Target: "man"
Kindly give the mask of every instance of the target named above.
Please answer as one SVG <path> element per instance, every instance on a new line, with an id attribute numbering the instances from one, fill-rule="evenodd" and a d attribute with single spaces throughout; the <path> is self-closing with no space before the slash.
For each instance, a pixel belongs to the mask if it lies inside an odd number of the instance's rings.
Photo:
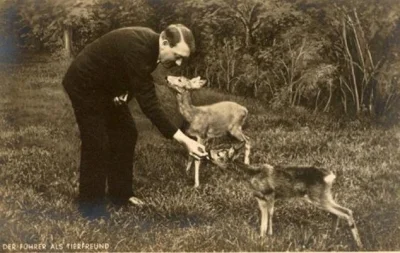
<path id="1" fill-rule="evenodd" d="M 122 28 L 109 32 L 84 48 L 70 66 L 63 80 L 63 85 L 68 94 L 72 104 L 79 129 L 82 143 L 81 153 L 78 203 L 83 214 L 87 216 L 96 216 L 99 212 L 105 215 L 104 203 L 106 183 L 108 187 L 108 195 L 111 201 L 118 205 L 122 205 L 139 200 L 133 197 L 132 184 L 133 157 L 137 136 L 137 132 L 134 121 L 130 113 L 127 102 L 135 97 L 143 112 L 166 138 L 173 138 L 184 145 L 190 154 L 198 158 L 206 156 L 204 146 L 189 138 L 170 122 L 161 108 L 157 98 L 151 73 L 160 62 L 166 69 L 181 64 L 183 59 L 189 57 L 195 48 L 193 35 L 187 27 L 179 24 L 169 26 L 160 35 L 148 28 L 138 27 Z"/>

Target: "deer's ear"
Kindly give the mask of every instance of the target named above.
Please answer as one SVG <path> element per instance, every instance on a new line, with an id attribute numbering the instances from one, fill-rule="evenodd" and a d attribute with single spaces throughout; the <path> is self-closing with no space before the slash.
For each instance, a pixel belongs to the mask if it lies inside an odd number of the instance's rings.
<path id="1" fill-rule="evenodd" d="M 206 80 L 201 80 L 199 75 L 198 77 L 191 79 L 190 82 L 191 89 L 198 89 L 202 87 L 206 82 Z"/>
<path id="2" fill-rule="evenodd" d="M 191 81 L 199 81 L 200 80 L 200 76 L 198 76 L 196 77 L 191 79 Z"/>
<path id="3" fill-rule="evenodd" d="M 199 87 L 203 87 L 207 82 L 207 80 L 199 80 Z"/>

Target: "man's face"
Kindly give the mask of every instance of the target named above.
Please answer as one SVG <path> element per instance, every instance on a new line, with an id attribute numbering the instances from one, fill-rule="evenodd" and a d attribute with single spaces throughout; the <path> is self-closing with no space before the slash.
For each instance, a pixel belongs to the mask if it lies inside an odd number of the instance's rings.
<path id="1" fill-rule="evenodd" d="M 176 66 L 180 66 L 181 65 L 184 58 L 188 58 L 190 54 L 190 50 L 187 44 L 181 39 L 181 41 L 173 47 L 170 47 L 170 45 L 167 40 L 162 40 L 160 43 L 159 59 L 161 63 L 164 67 L 169 68 Z"/>

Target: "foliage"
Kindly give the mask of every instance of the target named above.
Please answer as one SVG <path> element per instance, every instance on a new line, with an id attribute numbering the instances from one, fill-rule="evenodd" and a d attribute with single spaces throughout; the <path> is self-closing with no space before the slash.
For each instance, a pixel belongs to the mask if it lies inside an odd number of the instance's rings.
<path id="1" fill-rule="evenodd" d="M 365 116 L 377 119 L 398 117 L 398 94 L 397 67 L 399 63 L 400 2 L 393 0 L 339 0 L 335 1 L 323 0 L 183 0 L 92 0 L 88 1 L 68 0 L 5 0 L 0 9 L 5 14 L 1 20 L 2 42 L 2 52 L 16 51 L 14 44 L 39 50 L 57 51 L 63 48 L 76 54 L 87 44 L 109 31 L 120 27 L 137 25 L 150 27 L 159 32 L 171 23 L 182 23 L 190 27 L 196 38 L 196 52 L 187 63 L 181 73 L 189 76 L 202 75 L 208 80 L 208 86 L 236 94 L 258 98 L 274 107 L 303 106 L 315 112 L 334 112 L 361 117 Z"/>
<path id="2" fill-rule="evenodd" d="M 123 27 L 130 26 L 155 26 L 152 23 L 152 9 L 145 0 L 132 1 L 130 0 L 119 0 L 115 1 L 105 0 L 96 0 L 93 6 L 90 18 L 91 24 L 90 24 L 93 35 L 91 36 L 94 38 L 98 37 L 112 30 Z"/>
<path id="3" fill-rule="evenodd" d="M 19 20 L 17 20 L 17 26 L 19 27 L 20 39 L 21 37 L 20 43 L 22 46 L 34 48 L 39 51 L 45 49 L 43 48 L 52 49 L 61 48 L 63 44 L 63 33 L 65 29 L 84 23 L 88 18 L 89 13 L 87 8 L 90 6 L 90 2 L 81 2 L 74 0 L 45 0 L 41 1 L 33 0 L 16 0 L 15 4 L 18 11 Z"/>

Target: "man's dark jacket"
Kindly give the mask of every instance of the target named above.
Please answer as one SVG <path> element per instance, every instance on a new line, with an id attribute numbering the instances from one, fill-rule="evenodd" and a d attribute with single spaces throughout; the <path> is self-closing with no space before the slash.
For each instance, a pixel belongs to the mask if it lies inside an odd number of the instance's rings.
<path id="1" fill-rule="evenodd" d="M 141 27 L 130 27 L 115 30 L 106 34 L 84 48 L 74 60 L 66 74 L 63 82 L 65 87 L 67 85 L 75 91 L 84 94 L 88 91 L 94 91 L 104 97 L 108 101 L 112 102 L 114 97 L 129 93 L 129 99 L 135 97 L 144 113 L 166 138 L 172 138 L 178 129 L 169 120 L 161 108 L 159 101 L 157 97 L 153 80 L 151 74 L 157 65 L 159 50 L 159 35 L 150 29 Z"/>

